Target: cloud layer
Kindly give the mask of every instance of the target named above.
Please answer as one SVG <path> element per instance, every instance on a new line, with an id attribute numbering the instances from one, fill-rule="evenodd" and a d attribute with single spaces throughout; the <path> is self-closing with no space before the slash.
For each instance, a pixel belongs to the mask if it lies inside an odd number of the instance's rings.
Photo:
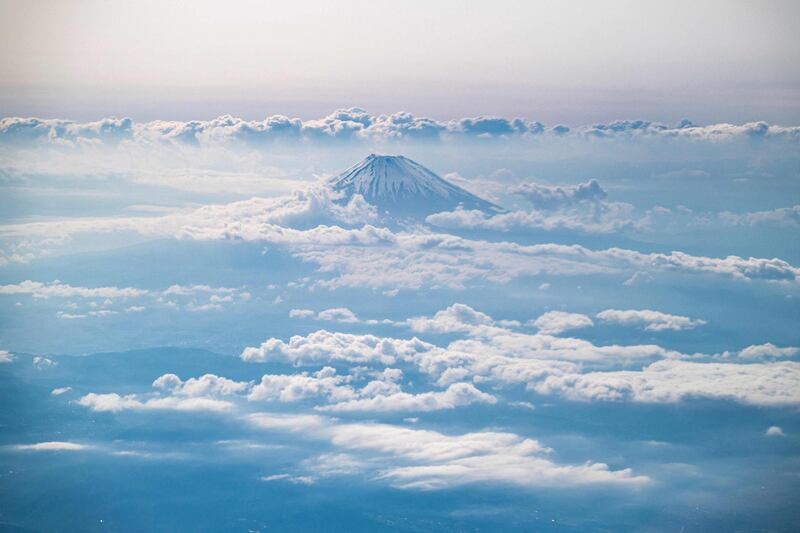
<path id="1" fill-rule="evenodd" d="M 563 125 L 548 127 L 541 123 L 520 118 L 510 119 L 492 116 L 481 116 L 442 121 L 401 112 L 388 115 L 373 115 L 360 108 L 338 109 L 321 119 L 303 120 L 280 115 L 271 116 L 259 121 L 250 121 L 226 115 L 210 120 L 134 122 L 131 118 L 107 118 L 92 122 L 80 123 L 67 120 L 11 117 L 0 119 L 0 139 L 7 143 L 38 142 L 64 146 L 92 146 L 130 142 L 205 145 L 224 143 L 260 144 L 285 141 L 323 142 L 328 141 L 392 141 L 396 140 L 445 141 L 452 139 L 475 139 L 512 138 L 535 139 L 542 136 L 557 138 L 576 137 L 591 139 L 628 138 L 682 138 L 695 141 L 728 141 L 736 139 L 784 139 L 794 141 L 800 140 L 800 127 L 788 127 L 755 122 L 738 125 L 725 123 L 701 126 L 685 121 L 672 125 L 642 120 L 623 120 L 578 127 L 571 129 Z"/>

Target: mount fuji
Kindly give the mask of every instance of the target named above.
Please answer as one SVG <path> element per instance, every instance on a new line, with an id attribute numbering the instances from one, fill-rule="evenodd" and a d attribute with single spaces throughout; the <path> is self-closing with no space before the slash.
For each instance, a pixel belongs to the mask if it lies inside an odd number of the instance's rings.
<path id="1" fill-rule="evenodd" d="M 397 218 L 420 218 L 433 213 L 453 210 L 460 206 L 469 210 L 479 210 L 487 212 L 504 212 L 504 209 L 465 190 L 445 180 L 430 170 L 412 160 L 400 155 L 396 156 L 370 154 L 364 159 L 330 180 L 327 185 L 333 190 L 343 194 L 342 201 L 347 202 L 353 195 L 360 194 L 381 213 Z"/>

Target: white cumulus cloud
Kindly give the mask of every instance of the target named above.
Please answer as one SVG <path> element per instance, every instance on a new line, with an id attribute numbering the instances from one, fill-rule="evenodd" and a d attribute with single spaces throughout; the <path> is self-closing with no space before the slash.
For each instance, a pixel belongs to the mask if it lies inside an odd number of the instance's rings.
<path id="1" fill-rule="evenodd" d="M 451 409 L 476 403 L 493 404 L 497 401 L 495 397 L 479 390 L 471 384 L 465 383 L 456 383 L 449 386 L 445 391 L 437 392 L 427 392 L 416 394 L 397 392 L 387 395 L 377 395 L 370 398 L 350 400 L 318 408 L 318 410 L 336 412 L 363 411 L 429 411 L 445 409 Z"/>
<path id="2" fill-rule="evenodd" d="M 582 314 L 557 311 L 550 311 L 543 314 L 531 323 L 534 327 L 538 328 L 540 333 L 546 335 L 557 335 L 566 331 L 575 329 L 579 329 L 594 326 L 593 321 L 587 316 Z"/>
<path id="3" fill-rule="evenodd" d="M 662 360 L 651 364 L 640 371 L 615 371 L 549 376 L 540 382 L 530 384 L 529 388 L 541 394 L 559 394 L 574 400 L 630 401 L 648 403 L 673 403 L 694 398 L 706 398 L 736 401 L 745 404 L 764 406 L 800 405 L 800 363 L 786 362 L 742 364 L 724 363 L 704 363 L 674 360 Z"/>
<path id="4" fill-rule="evenodd" d="M 674 315 L 648 309 L 640 310 L 624 310 L 608 309 L 597 313 L 596 317 L 604 322 L 624 325 L 629 326 L 642 326 L 645 330 L 655 332 L 669 330 L 677 331 L 695 328 L 706 324 L 705 320 L 691 318 L 686 316 Z"/>

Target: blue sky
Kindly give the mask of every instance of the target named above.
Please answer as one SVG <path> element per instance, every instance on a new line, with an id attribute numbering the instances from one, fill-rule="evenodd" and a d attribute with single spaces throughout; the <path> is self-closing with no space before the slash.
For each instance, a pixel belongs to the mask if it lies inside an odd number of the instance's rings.
<path id="1" fill-rule="evenodd" d="M 792 3 L 627 3 L 388 4 L 216 5 L 2 2 L 0 97 L 0 529 L 46 531 L 530 531 L 797 531 L 800 469 L 800 163 L 795 28 L 797 9 Z M 349 169 L 356 186 L 337 189 L 336 178 Z"/>

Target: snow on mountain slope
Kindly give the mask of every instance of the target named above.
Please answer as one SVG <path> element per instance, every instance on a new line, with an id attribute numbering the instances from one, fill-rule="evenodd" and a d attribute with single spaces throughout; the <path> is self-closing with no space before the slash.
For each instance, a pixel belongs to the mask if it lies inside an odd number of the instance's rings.
<path id="1" fill-rule="evenodd" d="M 392 216 L 422 216 L 437 212 L 453 210 L 460 205 L 465 209 L 477 209 L 489 212 L 503 212 L 503 209 L 443 179 L 425 167 L 403 156 L 393 156 L 372 154 L 329 181 L 329 186 L 335 191 L 344 193 L 344 201 L 348 201 L 354 194 L 361 194 L 367 202 L 376 206 L 381 213 L 387 213 Z"/>

